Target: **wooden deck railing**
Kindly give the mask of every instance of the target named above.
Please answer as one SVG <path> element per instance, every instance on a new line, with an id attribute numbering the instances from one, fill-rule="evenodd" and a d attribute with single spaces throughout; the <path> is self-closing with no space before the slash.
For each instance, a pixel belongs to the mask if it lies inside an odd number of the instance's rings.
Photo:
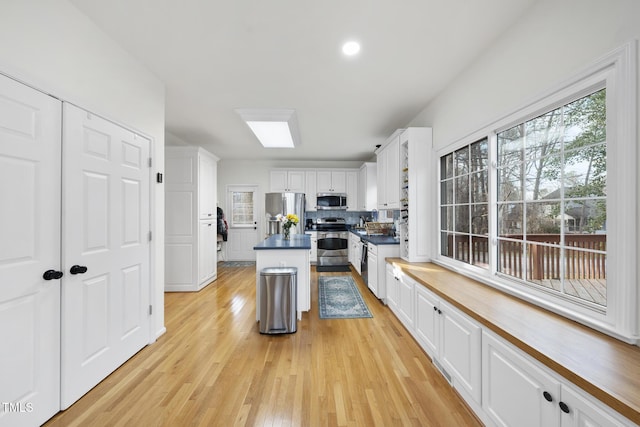
<path id="1" fill-rule="evenodd" d="M 565 242 L 564 279 L 606 279 L 606 235 L 580 235 L 566 234 Z M 527 236 L 527 260 L 528 280 L 561 279 L 561 250 L 559 246 L 560 234 L 537 234 Z M 503 236 L 517 241 L 507 241 L 501 240 L 499 248 L 500 270 L 515 277 L 523 278 L 523 248 L 522 235 Z M 477 237 L 473 236 L 471 242 L 471 252 L 468 240 L 456 240 L 456 259 L 475 264 L 487 264 L 489 251 L 488 241 L 487 237 Z M 453 236 L 449 235 L 448 245 L 449 256 L 453 256 Z"/>

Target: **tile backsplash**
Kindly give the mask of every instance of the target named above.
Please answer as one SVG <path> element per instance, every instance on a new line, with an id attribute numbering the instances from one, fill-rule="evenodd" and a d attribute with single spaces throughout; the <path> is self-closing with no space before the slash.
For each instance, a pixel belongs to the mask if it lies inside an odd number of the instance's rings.
<path id="1" fill-rule="evenodd" d="M 306 219 L 311 219 L 315 224 L 316 218 L 337 217 L 345 218 L 347 224 L 352 225 L 358 224 L 361 216 L 365 219 L 365 222 L 374 221 L 374 217 L 378 215 L 377 222 L 392 222 L 399 218 L 399 211 L 355 211 L 333 210 L 324 210 L 320 211 L 309 211 L 305 212 L 305 225 L 306 223 Z"/>

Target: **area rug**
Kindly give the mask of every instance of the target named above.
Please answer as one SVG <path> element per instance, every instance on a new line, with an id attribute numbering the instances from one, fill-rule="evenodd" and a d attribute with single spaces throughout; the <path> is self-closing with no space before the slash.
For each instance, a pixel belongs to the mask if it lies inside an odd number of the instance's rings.
<path id="1" fill-rule="evenodd" d="M 369 310 L 351 276 L 319 276 L 319 314 L 321 319 L 364 318 L 371 318 L 373 317 Z"/>

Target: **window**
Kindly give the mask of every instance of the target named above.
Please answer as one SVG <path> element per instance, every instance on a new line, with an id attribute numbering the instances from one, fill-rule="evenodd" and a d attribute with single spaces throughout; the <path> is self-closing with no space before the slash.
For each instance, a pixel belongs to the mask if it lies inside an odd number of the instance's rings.
<path id="1" fill-rule="evenodd" d="M 640 333 L 637 261 L 638 209 L 636 106 L 636 43 L 629 43 L 601 60 L 583 73 L 540 98 L 465 138 L 439 154 L 439 252 L 436 261 L 495 287 L 630 342 L 636 342 Z"/>
<path id="2" fill-rule="evenodd" d="M 601 90 L 498 133 L 496 138 L 497 164 L 497 272 L 579 301 L 606 307 L 606 159 L 606 89 Z"/>
<path id="3" fill-rule="evenodd" d="M 462 148 L 441 158 L 441 254 L 463 262 L 488 268 L 489 257 L 488 243 L 488 139 L 484 139 Z"/>
<path id="4" fill-rule="evenodd" d="M 231 220 L 230 227 L 255 227 L 254 200 L 255 202 L 255 190 L 250 189 L 244 190 L 231 190 L 230 188 L 229 193 Z"/>

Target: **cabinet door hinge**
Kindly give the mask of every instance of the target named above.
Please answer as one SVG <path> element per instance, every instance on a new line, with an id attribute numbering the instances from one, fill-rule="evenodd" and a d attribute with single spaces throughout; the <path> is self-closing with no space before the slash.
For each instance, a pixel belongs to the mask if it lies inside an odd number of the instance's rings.
<path id="1" fill-rule="evenodd" d="M 151 242 L 152 240 L 152 231 L 149 231 L 148 234 L 148 241 Z"/>
<path id="2" fill-rule="evenodd" d="M 151 169 L 152 165 L 152 158 L 150 158 L 152 157 L 148 158 L 148 165 Z"/>
<path id="3" fill-rule="evenodd" d="M 149 305 L 149 315 L 152 315 L 153 314 L 153 310 L 152 305 Z"/>

